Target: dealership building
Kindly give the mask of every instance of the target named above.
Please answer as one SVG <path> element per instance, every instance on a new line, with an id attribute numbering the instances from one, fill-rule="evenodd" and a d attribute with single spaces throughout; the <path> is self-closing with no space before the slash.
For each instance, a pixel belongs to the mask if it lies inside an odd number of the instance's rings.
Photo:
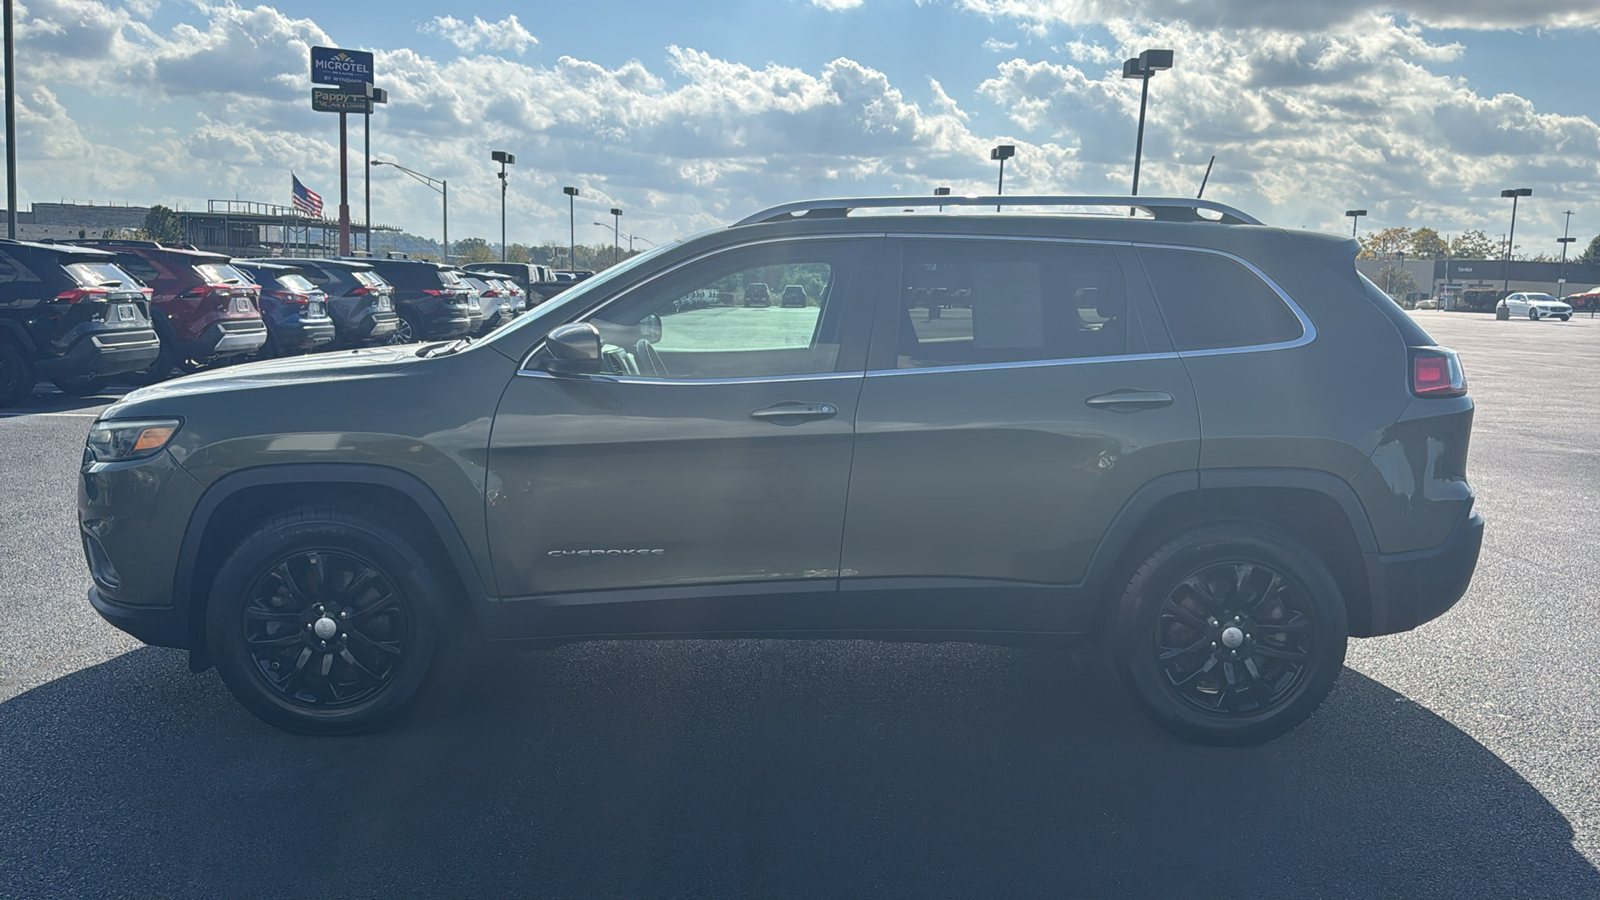
<path id="1" fill-rule="evenodd" d="M 338 253 L 338 221 L 308 216 L 294 207 L 240 200 L 209 200 L 205 211 L 174 210 L 185 232 L 184 242 L 199 249 L 237 257 L 288 256 L 332 256 Z M 17 239 L 30 241 L 91 239 L 129 237 L 143 225 L 150 208 L 141 206 L 64 203 L 33 203 L 30 210 L 17 210 Z M 352 243 L 367 231 L 366 223 L 351 222 Z M 374 225 L 373 232 L 400 232 L 396 226 Z"/>
<path id="2" fill-rule="evenodd" d="M 1469 291 L 1498 290 L 1504 285 L 1507 291 L 1543 292 L 1558 297 L 1583 292 L 1600 285 L 1600 265 L 1582 265 L 1574 263 L 1524 261 L 1445 259 L 1399 260 L 1357 259 L 1357 268 L 1382 289 L 1395 271 L 1402 270 L 1409 274 L 1415 287 L 1404 299 L 1416 300 L 1438 298 L 1446 302 Z"/>

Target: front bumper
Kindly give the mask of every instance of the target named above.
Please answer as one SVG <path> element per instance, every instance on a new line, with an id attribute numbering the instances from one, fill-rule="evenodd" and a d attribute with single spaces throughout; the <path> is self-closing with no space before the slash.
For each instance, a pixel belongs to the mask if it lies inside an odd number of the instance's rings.
<path id="1" fill-rule="evenodd" d="M 189 624 L 185 612 L 174 606 L 151 607 L 123 604 L 111 599 L 96 585 L 88 588 L 88 598 L 95 611 L 110 624 L 149 645 L 189 650 Z"/>
<path id="2" fill-rule="evenodd" d="M 1369 573 L 1375 600 L 1373 621 L 1369 636 L 1404 632 L 1439 617 L 1459 601 L 1469 586 L 1480 553 L 1485 523 L 1481 515 L 1473 512 L 1458 523 L 1446 540 L 1436 548 L 1399 554 L 1368 554 Z"/>

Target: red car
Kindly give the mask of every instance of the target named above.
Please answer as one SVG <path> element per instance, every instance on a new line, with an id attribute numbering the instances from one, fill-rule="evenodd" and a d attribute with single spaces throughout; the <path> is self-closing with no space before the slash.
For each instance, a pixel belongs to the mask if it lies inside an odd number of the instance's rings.
<path id="1" fill-rule="evenodd" d="M 1575 310 L 1593 310 L 1600 305 L 1600 285 L 1582 293 L 1567 295 L 1561 299 L 1567 303 Z"/>
<path id="2" fill-rule="evenodd" d="M 269 335 L 260 311 L 260 287 L 232 265 L 228 256 L 137 240 L 98 240 L 76 242 L 117 253 L 115 263 L 153 289 L 153 323 L 161 341 L 161 354 L 138 378 L 151 383 L 169 377 L 175 368 L 190 370 L 207 365 L 237 361 L 261 348 Z"/>

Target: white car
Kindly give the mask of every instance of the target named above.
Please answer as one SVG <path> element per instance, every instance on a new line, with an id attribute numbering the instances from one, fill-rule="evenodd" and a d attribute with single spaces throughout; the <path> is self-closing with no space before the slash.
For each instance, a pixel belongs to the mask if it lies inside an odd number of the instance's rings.
<path id="1" fill-rule="evenodd" d="M 1525 292 L 1512 293 L 1500 302 L 1512 316 L 1523 316 L 1536 321 L 1543 318 L 1554 317 L 1564 322 L 1571 317 L 1572 307 L 1547 293 Z"/>

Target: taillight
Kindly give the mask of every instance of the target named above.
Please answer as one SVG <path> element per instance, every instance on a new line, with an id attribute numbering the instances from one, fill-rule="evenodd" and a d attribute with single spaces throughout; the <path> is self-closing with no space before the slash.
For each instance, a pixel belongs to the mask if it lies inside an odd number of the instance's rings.
<path id="1" fill-rule="evenodd" d="M 108 292 L 100 288 L 79 288 L 62 292 L 55 297 L 55 301 L 75 304 L 83 300 L 96 301 L 105 301 Z"/>
<path id="2" fill-rule="evenodd" d="M 433 289 L 422 289 L 422 293 L 428 296 L 438 297 L 441 296 L 453 295 L 454 292 L 445 290 Z"/>
<path id="3" fill-rule="evenodd" d="M 379 292 L 377 287 L 363 285 L 356 288 L 348 293 L 352 296 L 367 296 L 376 294 Z"/>
<path id="4" fill-rule="evenodd" d="M 486 298 L 492 298 L 500 296 L 500 292 L 492 289 L 480 293 L 480 296 Z"/>
<path id="5" fill-rule="evenodd" d="M 1467 387 L 1463 369 L 1458 356 L 1454 351 L 1442 348 L 1420 348 L 1412 350 L 1412 391 L 1418 397 L 1458 397 L 1467 394 Z"/>
<path id="6" fill-rule="evenodd" d="M 306 306 L 311 302 L 311 297 L 307 295 L 291 291 L 271 291 L 269 293 L 283 303 L 290 303 L 302 306 Z"/>

